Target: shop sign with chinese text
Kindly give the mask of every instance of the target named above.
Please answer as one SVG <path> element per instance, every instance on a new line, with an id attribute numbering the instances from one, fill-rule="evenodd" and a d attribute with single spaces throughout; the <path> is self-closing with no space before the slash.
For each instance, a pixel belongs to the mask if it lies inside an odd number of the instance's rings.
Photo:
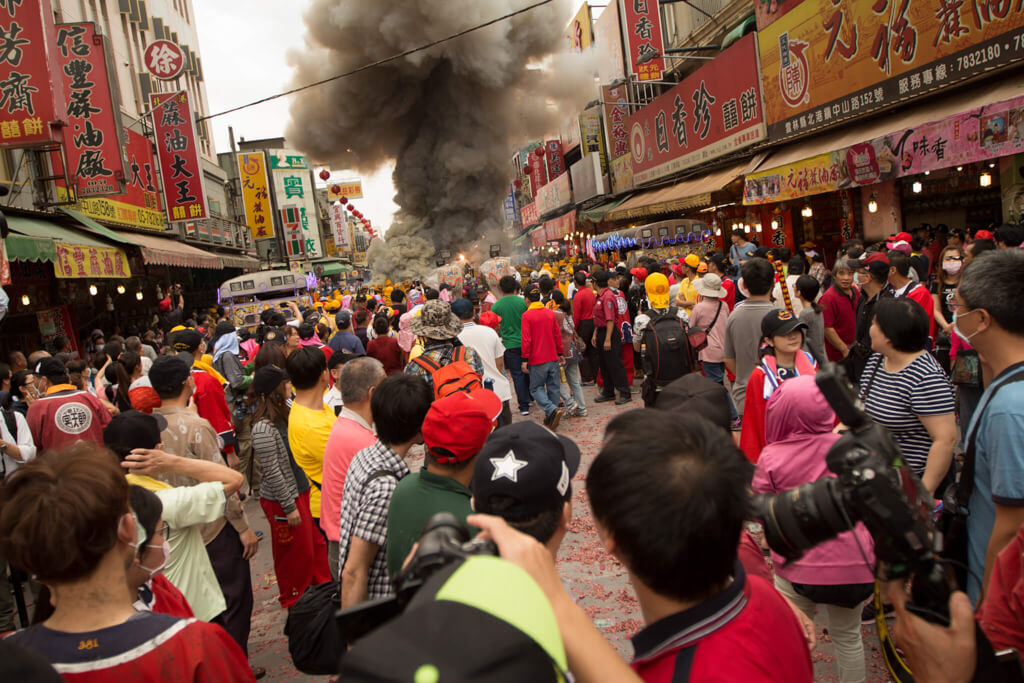
<path id="1" fill-rule="evenodd" d="M 539 216 L 536 202 L 523 206 L 521 210 L 521 217 L 523 227 L 528 227 L 537 224 L 539 221 Z"/>
<path id="2" fill-rule="evenodd" d="M 539 247 L 543 245 L 546 241 L 546 228 L 542 224 L 530 232 L 530 237 L 532 246 Z"/>
<path id="3" fill-rule="evenodd" d="M 339 204 L 332 203 L 330 206 L 330 215 L 333 237 L 333 243 L 337 250 L 348 249 L 348 241 L 347 237 L 348 229 L 347 213 L 344 207 Z"/>
<path id="4" fill-rule="evenodd" d="M 581 53 L 590 48 L 593 42 L 592 29 L 591 9 L 587 1 L 588 0 L 584 0 L 582 5 L 566 29 L 565 34 L 566 45 L 571 52 L 577 53 Z"/>
<path id="5" fill-rule="evenodd" d="M 187 90 L 174 93 L 151 93 L 150 100 L 157 151 L 163 184 L 164 202 L 169 222 L 181 221 L 208 217 L 202 167 L 199 155 L 191 106 Z"/>
<path id="6" fill-rule="evenodd" d="M 804 0 L 757 33 L 769 135 L 773 140 L 802 135 L 912 99 L 1020 60 L 1024 54 L 1024 12 L 1021 5 L 1008 0 L 965 2 L 958 0 Z"/>
<path id="7" fill-rule="evenodd" d="M 628 62 L 630 66 L 630 70 L 640 82 L 661 80 L 665 68 L 664 49 L 658 0 L 622 0 L 622 8 L 624 43 L 627 47 Z"/>
<path id="8" fill-rule="evenodd" d="M 21 0 L 8 0 L 0 3 L 0 147 L 28 147 L 62 140 L 59 127 L 51 127 L 51 123 L 64 119 L 62 108 L 66 100 L 57 51 L 53 9 L 49 0 L 39 0 L 23 4 Z"/>
<path id="9" fill-rule="evenodd" d="M 172 41 L 162 39 L 151 42 L 146 49 L 143 56 L 143 61 L 148 72 L 156 78 L 162 80 L 172 80 L 179 77 L 185 66 L 185 57 L 181 48 Z"/>
<path id="10" fill-rule="evenodd" d="M 584 155 L 591 152 L 596 152 L 600 154 L 602 174 L 607 172 L 607 158 L 601 113 L 603 105 L 598 105 L 585 110 L 580 114 L 579 121 L 581 140 L 581 153 Z"/>
<path id="11" fill-rule="evenodd" d="M 304 256 L 310 258 L 318 258 L 324 255 L 319 230 L 316 206 L 310 167 L 305 156 L 290 150 L 271 150 L 269 154 L 273 185 L 278 207 L 291 207 L 294 211 L 288 212 L 283 208 L 280 215 L 295 216 L 299 227 L 297 232 L 293 229 L 296 222 L 290 219 L 286 224 L 285 234 L 290 257 Z M 301 239 L 302 247 L 300 251 L 294 250 L 292 243 L 295 239 Z"/>
<path id="12" fill-rule="evenodd" d="M 617 86 L 602 86 L 601 91 L 604 110 L 604 123 L 606 127 L 606 138 L 609 149 L 609 158 L 613 160 L 629 153 L 629 133 L 627 127 L 629 115 L 628 103 L 628 89 L 625 84 Z"/>
<path id="13" fill-rule="evenodd" d="M 544 216 L 560 209 L 572 203 L 572 194 L 569 174 L 564 173 L 539 189 L 537 193 L 535 205 L 539 216 Z"/>
<path id="14" fill-rule="evenodd" d="M 71 278 L 126 278 L 131 276 L 127 257 L 122 250 L 111 247 L 97 247 L 56 242 L 57 260 L 54 264 L 55 276 L 60 279 Z"/>
<path id="15" fill-rule="evenodd" d="M 127 141 L 124 147 L 128 166 L 127 180 L 123 194 L 106 197 L 80 197 L 71 208 L 97 220 L 118 225 L 162 231 L 166 228 L 165 215 L 161 208 L 152 144 L 147 137 L 128 129 L 122 129 L 122 134 Z M 58 195 L 63 201 L 69 198 L 68 190 L 58 185 Z"/>
<path id="16" fill-rule="evenodd" d="M 354 180 L 348 180 L 337 182 L 328 181 L 327 190 L 328 188 L 328 199 L 333 201 L 344 197 L 348 199 L 359 199 L 363 197 L 363 192 L 361 178 Z"/>
<path id="17" fill-rule="evenodd" d="M 574 231 L 576 226 L 576 209 L 554 219 L 545 222 L 544 227 L 545 236 L 548 241 L 556 240 L 564 237 Z"/>
<path id="18" fill-rule="evenodd" d="M 634 188 L 634 182 L 632 168 L 632 159 L 631 155 L 625 155 L 613 160 L 610 164 L 610 181 L 613 194 L 620 194 Z"/>
<path id="19" fill-rule="evenodd" d="M 678 172 L 751 145 L 764 139 L 766 134 L 758 77 L 756 49 L 753 34 L 748 34 L 724 52 L 668 91 L 629 117 L 628 122 L 634 181 L 641 184 Z"/>
<path id="20" fill-rule="evenodd" d="M 251 152 L 236 154 L 246 220 L 253 240 L 274 238 L 274 229 L 265 155 L 261 152 Z"/>
<path id="21" fill-rule="evenodd" d="M 838 190 L 847 182 L 843 166 L 840 160 L 841 154 L 837 152 L 829 152 L 785 166 L 778 167 L 745 176 L 743 204 L 758 204 L 796 199 L 801 197 Z"/>
<path id="22" fill-rule="evenodd" d="M 566 172 L 566 166 L 561 144 L 560 140 L 547 140 L 545 144 L 548 178 L 553 179 Z"/>
<path id="23" fill-rule="evenodd" d="M 125 191 L 125 164 L 120 137 L 122 128 L 120 111 L 108 40 L 97 32 L 94 22 L 60 24 L 56 26 L 58 60 L 62 69 L 64 91 L 67 97 L 64 111 L 68 127 L 65 137 L 65 149 L 67 169 L 79 197 L 119 195 Z"/>

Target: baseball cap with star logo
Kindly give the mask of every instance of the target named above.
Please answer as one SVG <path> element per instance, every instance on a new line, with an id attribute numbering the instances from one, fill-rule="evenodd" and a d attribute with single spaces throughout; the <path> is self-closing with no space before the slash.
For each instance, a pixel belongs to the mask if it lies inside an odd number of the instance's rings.
<path id="1" fill-rule="evenodd" d="M 533 422 L 519 422 L 494 431 L 488 438 L 478 456 L 471 483 L 475 510 L 480 513 L 499 515 L 504 518 L 519 520 L 535 516 L 563 504 L 570 487 L 570 482 L 580 465 L 580 450 L 573 441 Z"/>

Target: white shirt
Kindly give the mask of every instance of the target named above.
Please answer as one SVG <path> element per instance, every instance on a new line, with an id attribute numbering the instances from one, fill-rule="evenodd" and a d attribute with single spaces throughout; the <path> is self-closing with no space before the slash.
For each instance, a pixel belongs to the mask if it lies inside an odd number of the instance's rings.
<path id="1" fill-rule="evenodd" d="M 17 438 L 9 433 L 5 420 L 0 416 L 0 437 L 4 442 L 17 445 L 21 453 L 22 460 L 16 460 L 10 453 L 2 456 L 4 470 L 8 478 L 21 465 L 29 462 L 36 458 L 37 451 L 26 418 L 16 411 L 12 410 L 15 420 L 15 425 L 17 433 Z"/>
<path id="2" fill-rule="evenodd" d="M 339 388 L 336 383 L 332 388 L 325 392 L 324 397 L 324 403 L 329 407 L 338 415 L 338 409 L 342 407 L 343 403 Z"/>
<path id="3" fill-rule="evenodd" d="M 148 375 L 151 367 L 152 367 L 153 361 L 145 355 L 141 355 L 140 359 L 143 375 Z"/>
<path id="4" fill-rule="evenodd" d="M 470 322 L 465 322 L 462 331 L 458 336 L 463 345 L 474 350 L 481 359 L 484 367 L 484 379 L 491 379 L 493 383 L 493 391 L 503 402 L 511 400 L 512 396 L 510 383 L 504 374 L 498 371 L 496 359 L 504 356 L 505 348 L 498 334 L 491 328 Z"/>

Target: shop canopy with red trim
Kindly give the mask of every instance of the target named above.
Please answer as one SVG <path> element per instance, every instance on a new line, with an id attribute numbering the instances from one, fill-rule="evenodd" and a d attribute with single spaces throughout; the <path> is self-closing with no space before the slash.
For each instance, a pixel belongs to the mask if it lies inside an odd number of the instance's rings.
<path id="1" fill-rule="evenodd" d="M 224 269 L 223 259 L 219 256 L 197 248 L 183 242 L 141 233 L 121 233 L 113 231 L 139 247 L 145 264 L 163 265 L 190 268 L 200 268 L 216 270 Z"/>

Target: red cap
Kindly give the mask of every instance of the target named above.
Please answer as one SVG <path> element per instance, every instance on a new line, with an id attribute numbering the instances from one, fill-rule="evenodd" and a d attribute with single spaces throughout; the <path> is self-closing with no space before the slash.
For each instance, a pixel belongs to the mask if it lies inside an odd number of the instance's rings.
<path id="1" fill-rule="evenodd" d="M 642 281 L 646 279 L 648 275 L 648 271 L 642 267 L 634 267 L 630 272 L 633 277 L 638 280 Z"/>
<path id="2" fill-rule="evenodd" d="M 994 240 L 994 236 L 991 231 L 982 229 L 977 231 L 974 236 L 975 240 L 979 239 L 983 239 Z"/>
<path id="3" fill-rule="evenodd" d="M 491 328 L 497 331 L 501 321 L 501 317 L 492 311 L 485 311 L 480 314 L 480 324 Z"/>
<path id="4" fill-rule="evenodd" d="M 908 244 L 912 242 L 913 238 L 909 233 L 905 232 L 900 232 L 890 237 L 890 241 L 895 242 L 903 241 L 908 243 Z"/>
<path id="5" fill-rule="evenodd" d="M 425 443 L 439 463 L 446 464 L 464 462 L 478 453 L 493 429 L 493 422 L 502 412 L 502 402 L 493 391 L 479 389 L 471 393 L 459 391 L 433 402 L 422 424 L 421 433 Z"/>

